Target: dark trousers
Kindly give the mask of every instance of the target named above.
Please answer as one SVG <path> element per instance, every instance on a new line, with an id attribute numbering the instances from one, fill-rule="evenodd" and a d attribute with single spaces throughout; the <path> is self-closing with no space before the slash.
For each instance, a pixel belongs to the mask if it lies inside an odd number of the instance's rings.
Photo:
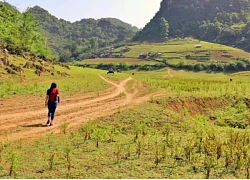
<path id="1" fill-rule="evenodd" d="M 48 104 L 48 117 L 50 117 L 52 121 L 53 120 L 54 120 L 55 113 L 57 106 L 58 103 L 57 102 L 53 102 L 49 101 Z"/>

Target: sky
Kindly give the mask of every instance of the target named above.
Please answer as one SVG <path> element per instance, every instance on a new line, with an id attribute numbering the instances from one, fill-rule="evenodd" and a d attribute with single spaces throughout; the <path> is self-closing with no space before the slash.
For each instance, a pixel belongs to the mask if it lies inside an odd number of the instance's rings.
<path id="1" fill-rule="evenodd" d="M 110 17 L 119 19 L 123 21 L 139 28 L 143 28 L 153 17 L 160 7 L 161 0 L 5 0 L 9 3 L 17 7 L 20 11 L 24 11 L 28 7 L 32 7 L 37 5 L 47 10 L 51 14 L 55 16 L 60 19 L 60 18 L 68 21 L 73 22 L 80 20 L 84 18 L 92 18 L 97 19 Z"/>

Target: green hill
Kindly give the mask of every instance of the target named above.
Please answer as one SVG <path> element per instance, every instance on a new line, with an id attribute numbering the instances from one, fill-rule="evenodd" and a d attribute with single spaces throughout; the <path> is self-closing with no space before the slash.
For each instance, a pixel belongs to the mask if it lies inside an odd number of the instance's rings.
<path id="1" fill-rule="evenodd" d="M 66 54 L 62 52 L 65 50 L 69 50 L 69 58 L 82 59 L 88 52 L 97 50 L 99 48 L 129 40 L 133 37 L 138 30 L 138 28 L 114 18 L 102 18 L 97 20 L 93 19 L 83 19 L 79 21 L 72 23 L 56 17 L 51 15 L 48 11 L 38 6 L 36 6 L 28 10 L 35 17 L 35 21 L 41 24 L 41 33 L 45 35 L 48 39 L 48 43 L 54 52 L 58 54 Z M 64 57 L 60 57 L 62 61 L 67 61 L 68 59 Z"/>
<path id="2" fill-rule="evenodd" d="M 249 16 L 250 12 L 249 10 L 250 2 L 246 0 L 198 0 L 162 0 L 160 9 L 151 21 L 146 25 L 142 31 L 138 32 L 134 39 L 136 41 L 163 41 L 161 34 L 164 26 L 161 21 L 164 17 L 169 26 L 169 32 L 165 31 L 168 38 L 185 37 L 191 36 L 195 38 L 211 42 L 215 42 L 227 45 L 238 47 L 250 51 L 249 36 L 249 27 L 250 29 Z"/>

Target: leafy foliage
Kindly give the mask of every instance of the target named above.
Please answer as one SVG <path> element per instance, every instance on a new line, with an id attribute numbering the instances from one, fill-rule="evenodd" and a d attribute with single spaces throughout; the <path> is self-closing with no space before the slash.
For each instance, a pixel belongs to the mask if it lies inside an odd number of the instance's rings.
<path id="1" fill-rule="evenodd" d="M 48 57 L 51 56 L 50 51 L 46 43 L 46 39 L 38 32 L 38 28 L 39 24 L 35 22 L 33 16 L 29 13 L 28 9 L 23 13 L 18 12 L 16 8 L 5 2 L 0 2 L 0 39 L 1 47 L 7 49 L 12 52 L 16 52 L 20 53 L 27 52 L 33 53 L 38 56 L 40 55 L 44 55 Z"/>

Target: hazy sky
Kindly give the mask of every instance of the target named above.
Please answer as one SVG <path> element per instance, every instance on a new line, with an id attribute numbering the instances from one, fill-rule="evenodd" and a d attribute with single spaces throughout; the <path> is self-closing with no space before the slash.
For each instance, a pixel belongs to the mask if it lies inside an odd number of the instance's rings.
<path id="1" fill-rule="evenodd" d="M 21 11 L 25 10 L 28 7 L 32 7 L 38 5 L 43 8 L 49 11 L 53 15 L 59 18 L 65 19 L 65 20 L 73 22 L 85 18 L 93 18 L 97 19 L 101 18 L 110 17 L 117 18 L 132 25 L 134 25 L 140 28 L 144 27 L 146 25 L 159 9 L 161 0 L 5 0 L 15 6 Z"/>

